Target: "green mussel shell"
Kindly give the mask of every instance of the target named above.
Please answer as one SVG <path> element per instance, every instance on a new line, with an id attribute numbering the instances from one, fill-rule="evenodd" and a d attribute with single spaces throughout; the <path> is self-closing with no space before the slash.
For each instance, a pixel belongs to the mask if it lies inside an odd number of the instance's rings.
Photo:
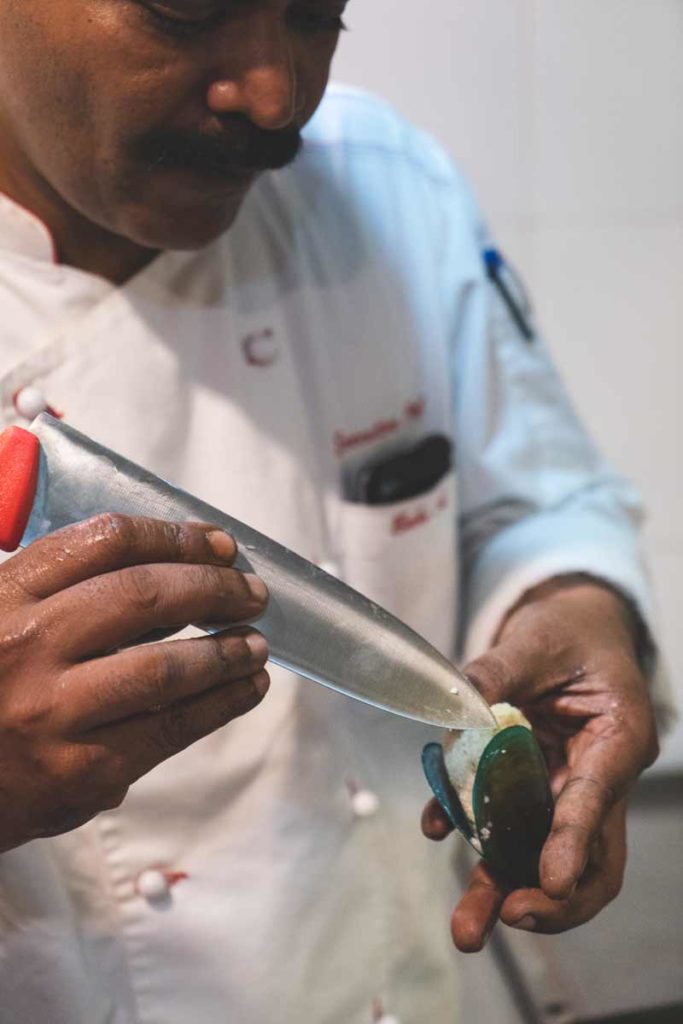
<path id="1" fill-rule="evenodd" d="M 516 887 L 537 887 L 540 853 L 550 830 L 553 812 L 553 800 L 543 754 L 532 732 L 521 726 L 512 726 L 495 735 L 484 749 L 477 768 L 472 796 L 476 831 L 484 859 L 504 879 Z M 423 749 L 422 760 L 425 775 L 434 794 L 456 829 L 471 843 L 475 836 L 459 797 L 448 776 L 441 744 L 431 742 Z"/>
<path id="2" fill-rule="evenodd" d="M 449 778 L 445 763 L 443 749 L 439 743 L 432 742 L 426 745 L 422 752 L 422 761 L 424 773 L 435 797 L 448 817 L 452 825 L 469 841 L 475 836 L 457 793 Z"/>
<path id="3" fill-rule="evenodd" d="M 473 805 L 475 820 L 484 858 L 503 877 L 518 887 L 539 886 L 539 855 L 551 828 L 553 812 L 553 799 L 543 754 L 532 732 L 521 726 L 511 726 L 495 735 L 485 749 L 479 762 L 474 784 Z"/>

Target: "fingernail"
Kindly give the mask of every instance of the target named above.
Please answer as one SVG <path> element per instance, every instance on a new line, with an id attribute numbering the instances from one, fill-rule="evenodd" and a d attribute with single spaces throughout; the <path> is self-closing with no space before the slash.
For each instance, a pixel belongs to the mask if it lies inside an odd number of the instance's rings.
<path id="1" fill-rule="evenodd" d="M 536 918 L 531 915 L 524 915 L 519 921 L 515 922 L 514 927 L 523 930 L 531 931 L 535 929 L 537 924 Z"/>
<path id="2" fill-rule="evenodd" d="M 258 576 L 251 574 L 244 574 L 244 578 L 246 582 L 251 595 L 257 600 L 259 604 L 265 604 L 268 599 L 268 591 L 266 585 Z"/>
<path id="3" fill-rule="evenodd" d="M 245 637 L 245 641 L 254 659 L 266 662 L 268 655 L 268 644 L 264 636 L 259 633 L 255 632 L 249 634 Z"/>
<path id="4" fill-rule="evenodd" d="M 251 678 L 252 685 L 260 697 L 264 697 L 268 690 L 270 685 L 270 681 L 268 673 L 266 671 L 262 671 Z"/>
<path id="5" fill-rule="evenodd" d="M 207 541 L 214 555 L 221 560 L 230 561 L 234 558 L 236 551 L 236 544 L 232 537 L 224 531 L 220 530 L 215 530 L 207 533 L 206 537 Z"/>

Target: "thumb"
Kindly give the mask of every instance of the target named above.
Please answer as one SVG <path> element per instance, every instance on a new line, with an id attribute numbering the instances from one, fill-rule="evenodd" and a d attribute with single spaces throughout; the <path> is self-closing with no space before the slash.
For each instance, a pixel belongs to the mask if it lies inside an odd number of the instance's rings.
<path id="1" fill-rule="evenodd" d="M 489 705 L 503 702 L 522 703 L 532 699 L 543 672 L 545 657 L 538 644 L 527 644 L 511 636 L 496 645 L 483 655 L 469 663 L 464 669 L 465 675 L 472 681 Z"/>

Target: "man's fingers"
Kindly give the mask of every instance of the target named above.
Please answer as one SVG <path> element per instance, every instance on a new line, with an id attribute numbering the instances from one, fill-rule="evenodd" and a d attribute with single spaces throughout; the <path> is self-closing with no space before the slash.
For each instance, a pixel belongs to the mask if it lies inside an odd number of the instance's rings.
<path id="1" fill-rule="evenodd" d="M 572 768 L 556 802 L 551 832 L 543 850 L 540 867 L 541 884 L 544 892 L 552 899 L 563 899 L 569 896 L 577 884 L 587 862 L 593 842 L 600 833 L 607 816 L 617 801 L 623 797 L 637 777 L 642 766 L 637 743 L 627 730 L 595 722 L 597 734 Z"/>
<path id="2" fill-rule="evenodd" d="M 157 564 L 131 567 L 87 580 L 44 601 L 37 612 L 41 622 L 58 641 L 58 648 L 64 659 L 77 661 L 109 651 L 160 628 L 186 625 L 194 622 L 217 623 L 240 622 L 257 617 L 264 609 L 267 597 L 265 585 L 256 577 L 231 569 L 208 565 Z"/>
<path id="3" fill-rule="evenodd" d="M 3 564 L 3 582 L 21 598 L 42 599 L 88 579 L 126 567 L 141 564 L 178 562 L 232 565 L 236 549 L 234 541 L 225 533 L 207 524 L 166 522 L 144 517 L 131 517 L 115 514 L 104 514 L 57 531 L 37 541 Z"/>
<path id="4" fill-rule="evenodd" d="M 577 884 L 586 866 L 591 847 L 602 826 L 604 817 L 614 802 L 615 796 L 612 790 L 594 777 L 574 775 L 568 779 L 557 801 L 550 835 L 541 854 L 540 871 L 541 887 L 549 898 L 559 900 L 569 897 Z"/>
<path id="5" fill-rule="evenodd" d="M 437 841 L 442 840 L 453 831 L 453 827 L 444 810 L 435 798 L 432 798 L 425 807 L 422 814 L 421 822 L 423 834 L 428 838 Z"/>
<path id="6" fill-rule="evenodd" d="M 594 846 L 592 858 L 578 886 L 568 899 L 554 901 L 539 889 L 519 889 L 511 892 L 483 862 L 473 870 L 468 887 L 453 914 L 451 925 L 453 940 L 457 948 L 463 952 L 476 952 L 481 949 L 498 918 L 511 927 L 541 933 L 559 933 L 584 923 L 592 918 L 618 894 L 623 880 L 626 858 L 625 823 L 625 801 L 621 801 L 609 813 L 600 839 Z"/>
<path id="7" fill-rule="evenodd" d="M 518 890 L 509 895 L 501 909 L 501 920 L 508 925 L 526 930 L 549 934 L 561 932 L 578 926 L 590 920 L 617 896 L 622 884 L 626 859 L 625 822 L 625 803 L 621 802 L 611 811 L 600 841 L 580 881 L 571 895 L 567 899 L 559 900 L 550 899 L 542 890 Z"/>
<path id="8" fill-rule="evenodd" d="M 124 783 L 128 785 L 165 760 L 238 717 L 247 713 L 260 703 L 269 687 L 269 676 L 263 669 L 252 677 L 226 683 L 204 693 L 173 704 L 156 712 L 150 712 L 88 733 L 88 744 L 97 744 L 105 750 L 109 759 L 119 764 L 119 772 Z"/>
<path id="9" fill-rule="evenodd" d="M 160 643 L 128 650 L 103 658 L 81 663 L 63 674 L 60 691 L 67 717 L 66 728 L 75 734 L 152 710 L 157 710 L 220 685 L 255 674 L 265 665 L 268 654 L 267 642 L 261 634 L 253 630 L 242 629 L 208 637 Z"/>
<path id="10" fill-rule="evenodd" d="M 482 862 L 477 865 L 471 875 L 468 887 L 452 915 L 451 930 L 454 944 L 461 952 L 468 953 L 478 952 L 482 949 L 497 920 L 507 891 L 496 878 L 488 866 Z"/>

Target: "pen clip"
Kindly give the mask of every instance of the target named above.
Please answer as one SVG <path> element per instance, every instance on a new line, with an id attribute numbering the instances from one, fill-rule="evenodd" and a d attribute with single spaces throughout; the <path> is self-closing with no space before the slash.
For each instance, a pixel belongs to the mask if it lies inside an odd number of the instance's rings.
<path id="1" fill-rule="evenodd" d="M 497 289 L 518 329 L 527 342 L 531 343 L 535 337 L 535 332 L 520 304 L 506 283 L 501 275 L 501 270 L 507 266 L 501 254 L 494 248 L 484 249 L 483 256 L 488 278 Z"/>

